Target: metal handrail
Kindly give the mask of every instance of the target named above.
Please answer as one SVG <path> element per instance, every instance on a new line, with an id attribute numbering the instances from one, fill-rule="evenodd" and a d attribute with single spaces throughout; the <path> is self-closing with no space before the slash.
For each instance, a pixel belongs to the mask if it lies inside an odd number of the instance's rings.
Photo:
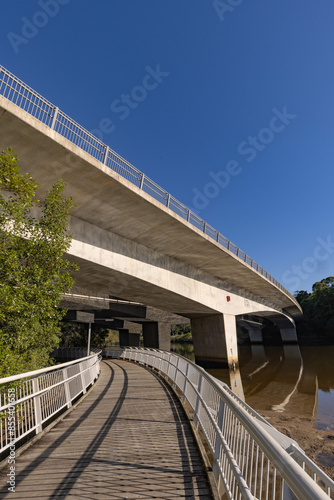
<path id="1" fill-rule="evenodd" d="M 334 482 L 313 462 L 305 454 L 294 441 L 282 435 L 230 390 L 226 385 L 222 384 L 203 369 L 185 358 L 176 354 L 154 349 L 136 348 L 126 348 L 122 351 L 109 351 L 107 355 L 136 362 L 158 370 L 171 384 L 181 392 L 182 401 L 186 400 L 194 412 L 194 424 L 200 427 L 207 441 L 213 457 L 213 473 L 219 489 L 222 484 L 228 499 L 251 499 L 266 498 L 290 500 L 296 496 L 299 500 L 329 499 L 334 492 Z M 304 470 L 306 463 L 308 470 Z"/>
<path id="2" fill-rule="evenodd" d="M 100 350 L 90 356 L 42 369 L 0 379 L 0 453 L 10 449 L 25 437 L 33 433 L 38 434 L 48 422 L 63 410 L 72 406 L 73 400 L 86 393 L 88 387 L 96 381 L 100 372 Z"/>
<path id="3" fill-rule="evenodd" d="M 107 166 L 151 196 L 205 234 L 217 243 L 221 245 L 247 266 L 272 283 L 294 301 L 296 300 L 291 293 L 244 252 L 226 238 L 183 204 L 173 197 L 143 173 L 84 128 L 10 72 L 0 65 L 0 94 L 61 135 L 102 163 Z"/>

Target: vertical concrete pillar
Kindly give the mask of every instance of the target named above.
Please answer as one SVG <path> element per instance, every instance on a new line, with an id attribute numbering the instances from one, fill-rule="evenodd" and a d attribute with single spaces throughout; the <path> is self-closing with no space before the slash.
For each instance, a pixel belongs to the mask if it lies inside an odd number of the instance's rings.
<path id="1" fill-rule="evenodd" d="M 195 354 L 196 362 L 201 365 L 210 367 L 226 365 L 232 368 L 238 366 L 238 352 L 237 339 L 236 316 L 227 314 L 218 314 L 215 315 L 191 319 L 191 325 Z"/>
<path id="2" fill-rule="evenodd" d="M 294 343 L 298 342 L 298 340 L 296 331 L 295 324 L 292 319 L 291 322 L 288 318 L 280 317 L 274 317 L 276 318 L 271 318 L 273 322 L 277 325 L 280 330 L 282 341 L 284 343 L 294 342 Z"/>
<path id="3" fill-rule="evenodd" d="M 119 329 L 119 342 L 121 347 L 126 347 L 130 346 L 130 337 L 129 330 L 127 329 Z"/>
<path id="4" fill-rule="evenodd" d="M 225 337 L 225 333 L 223 315 L 221 314 L 191 319 L 191 328 L 193 340 L 196 363 L 204 367 L 220 367 L 228 364 Z"/>
<path id="5" fill-rule="evenodd" d="M 239 368 L 236 319 L 235 315 L 221 314 L 198 318 L 191 319 L 191 324 L 196 363 L 202 366 L 209 368 L 227 366 L 229 367 L 230 380 L 231 389 L 244 400 L 244 395 Z"/>
<path id="6" fill-rule="evenodd" d="M 283 343 L 294 342 L 298 342 L 297 334 L 296 332 L 296 328 L 292 326 L 289 328 L 280 328 L 281 337 L 283 342 Z"/>
<path id="7" fill-rule="evenodd" d="M 236 318 L 234 315 L 224 314 L 223 317 L 224 322 L 225 338 L 227 353 L 227 357 L 229 368 L 233 370 L 239 369 L 238 352 L 237 337 Z"/>
<path id="8" fill-rule="evenodd" d="M 138 333 L 130 333 L 128 329 L 120 329 L 119 332 L 119 336 L 120 346 L 123 347 L 139 347 L 139 340 L 140 334 Z"/>
<path id="9" fill-rule="evenodd" d="M 143 322 L 143 337 L 144 347 L 150 347 L 170 351 L 171 324 L 167 323 L 159 322 L 152 321 L 154 322 Z"/>
<path id="10" fill-rule="evenodd" d="M 131 332 L 130 334 L 129 332 L 129 342 L 130 342 L 129 346 L 134 347 L 139 347 L 140 339 L 140 334 Z"/>

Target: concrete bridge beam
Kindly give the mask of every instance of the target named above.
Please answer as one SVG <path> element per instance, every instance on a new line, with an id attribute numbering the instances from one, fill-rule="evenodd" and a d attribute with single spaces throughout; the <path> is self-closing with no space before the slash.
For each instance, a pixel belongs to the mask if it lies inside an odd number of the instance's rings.
<path id="1" fill-rule="evenodd" d="M 143 322 L 142 326 L 143 328 L 143 335 L 144 347 L 150 347 L 170 351 L 171 326 L 169 323 L 157 322 Z"/>

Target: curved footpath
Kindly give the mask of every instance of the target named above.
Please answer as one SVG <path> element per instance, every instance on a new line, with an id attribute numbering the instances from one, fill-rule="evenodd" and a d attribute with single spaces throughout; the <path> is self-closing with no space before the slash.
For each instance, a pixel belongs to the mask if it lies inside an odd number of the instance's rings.
<path id="1" fill-rule="evenodd" d="M 121 360 L 101 362 L 101 374 L 95 387 L 79 405 L 31 447 L 16 458 L 16 498 L 33 498 L 40 499 L 63 498 L 90 499 L 212 499 L 206 472 L 188 421 L 181 406 L 172 390 L 153 373 L 137 365 Z M 7 467 L 0 471 L 0 498 L 7 498 L 13 494 L 7 491 L 6 481 Z"/>

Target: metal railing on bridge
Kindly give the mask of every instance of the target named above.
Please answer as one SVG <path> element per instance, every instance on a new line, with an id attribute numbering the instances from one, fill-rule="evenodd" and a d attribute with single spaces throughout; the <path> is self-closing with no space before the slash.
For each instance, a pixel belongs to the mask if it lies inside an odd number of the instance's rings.
<path id="1" fill-rule="evenodd" d="M 183 400 L 189 404 L 194 414 L 194 424 L 202 429 L 211 452 L 213 463 L 213 472 L 218 488 L 222 485 L 228 499 L 259 499 L 310 500 L 334 498 L 334 482 L 313 462 L 305 454 L 295 442 L 280 433 L 235 394 L 227 386 L 210 375 L 203 369 L 185 358 L 176 354 L 153 349 L 127 348 L 123 350 L 110 348 L 103 351 L 103 355 L 125 359 L 139 363 L 155 369 L 167 379 L 179 393 Z"/>
<path id="2" fill-rule="evenodd" d="M 117 173 L 148 194 L 208 236 L 229 251 L 243 262 L 268 280 L 294 300 L 293 296 L 273 277 L 244 252 L 188 208 L 122 157 L 54 105 L 0 65 L 0 94 L 65 138 Z"/>
<path id="3" fill-rule="evenodd" d="M 39 434 L 45 425 L 58 415 L 63 410 L 72 406 L 72 402 L 81 395 L 85 394 L 89 386 L 93 384 L 98 377 L 100 370 L 100 351 L 90 356 L 47 368 L 0 379 L 0 454 L 4 454 L 14 447 L 24 438 L 34 433 Z"/>

